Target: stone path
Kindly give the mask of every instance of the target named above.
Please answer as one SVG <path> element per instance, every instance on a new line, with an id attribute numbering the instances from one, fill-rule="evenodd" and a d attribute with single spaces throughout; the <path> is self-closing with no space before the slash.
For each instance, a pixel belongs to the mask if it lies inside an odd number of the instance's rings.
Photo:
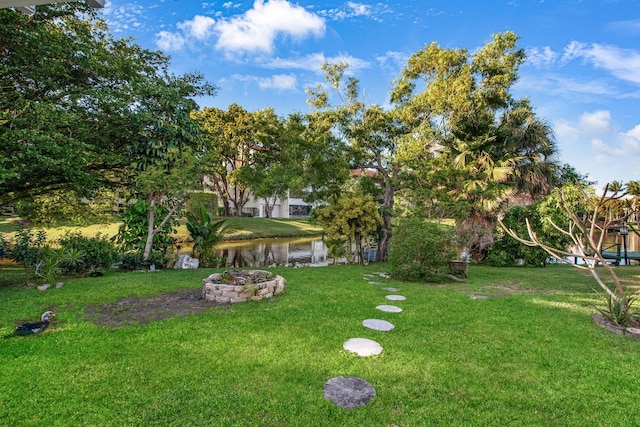
<path id="1" fill-rule="evenodd" d="M 395 327 L 393 324 L 387 321 L 378 319 L 367 319 L 362 322 L 365 327 L 373 330 L 382 331 L 392 331 Z"/>
<path id="2" fill-rule="evenodd" d="M 353 338 L 346 341 L 343 345 L 344 349 L 355 353 L 362 357 L 374 356 L 382 353 L 383 349 L 381 345 L 375 341 L 369 339 L 363 338 Z"/>
<path id="3" fill-rule="evenodd" d="M 370 383 L 363 379 L 355 377 L 335 377 L 325 382 L 324 391 L 324 397 L 328 399 L 341 408 L 348 409 L 365 406 L 377 395 L 375 389 Z M 365 338 L 351 338 L 344 342 L 343 348 L 362 357 L 379 356 L 383 351 L 383 347 L 376 341 Z M 376 331 L 389 332 L 395 328 L 394 323 L 381 319 L 365 319 L 362 323 L 365 328 Z M 388 274 L 381 272 L 364 275 L 363 279 L 374 285 L 383 285 L 384 283 L 373 280 L 375 276 L 382 278 L 389 278 Z M 376 309 L 386 313 L 400 313 L 404 309 L 391 305 L 378 305 Z M 385 297 L 387 300 L 400 301 L 406 300 L 405 296 L 392 294 Z M 382 289 L 388 292 L 398 292 L 398 288 L 387 287 Z"/>
<path id="4" fill-rule="evenodd" d="M 351 409 L 358 407 L 366 406 L 369 402 L 376 394 L 374 387 L 368 382 L 362 379 L 355 377 L 335 377 L 326 382 L 324 389 L 324 397 L 330 400 L 337 405 L 346 409 Z"/>
<path id="5" fill-rule="evenodd" d="M 384 312 L 394 313 L 398 313 L 403 311 L 403 309 L 399 307 L 391 305 L 380 305 L 375 308 L 377 309 Z"/>

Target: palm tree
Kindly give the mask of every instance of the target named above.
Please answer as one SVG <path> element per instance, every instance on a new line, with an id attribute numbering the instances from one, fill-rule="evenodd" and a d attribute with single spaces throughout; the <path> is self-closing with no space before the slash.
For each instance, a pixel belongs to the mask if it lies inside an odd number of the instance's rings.
<path id="1" fill-rule="evenodd" d="M 555 160 L 556 146 L 552 130 L 548 125 L 536 117 L 532 110 L 526 102 L 518 102 L 511 108 L 505 109 L 495 121 L 486 117 L 483 124 L 475 122 L 472 116 L 456 125 L 451 132 L 452 138 L 443 154 L 449 157 L 454 168 L 462 172 L 459 176 L 459 197 L 470 205 L 469 212 L 457 221 L 457 229 L 458 235 L 470 236 L 468 248 L 476 258 L 482 257 L 484 250 L 493 243 L 492 232 L 499 207 L 516 196 L 533 200 L 548 195 L 556 183 L 558 165 Z"/>

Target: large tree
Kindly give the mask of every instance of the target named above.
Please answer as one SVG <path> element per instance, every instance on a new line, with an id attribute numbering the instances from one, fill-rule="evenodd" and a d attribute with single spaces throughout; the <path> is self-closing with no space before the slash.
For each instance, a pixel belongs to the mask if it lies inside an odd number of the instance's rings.
<path id="1" fill-rule="evenodd" d="M 164 72 L 169 60 L 160 53 L 145 50 L 127 40 L 113 38 L 103 20 L 80 1 L 50 6 L 39 6 L 34 14 L 26 15 L 10 9 L 0 9 L 0 205 L 56 190 L 71 190 L 81 195 L 104 186 L 131 182 L 129 150 L 132 135 L 138 133 L 137 122 L 130 118 L 138 113 L 131 108 L 140 84 Z"/>
<path id="2" fill-rule="evenodd" d="M 213 95 L 217 89 L 205 81 L 200 74 L 188 74 L 178 77 L 168 75 L 148 80 L 146 85 L 138 90 L 136 101 L 130 108 L 136 113 L 132 119 L 136 125 L 130 137 L 129 153 L 132 165 L 136 171 L 136 181 L 132 188 L 134 196 L 139 200 L 145 200 L 148 208 L 147 230 L 142 259 L 148 259 L 152 249 L 154 236 L 164 228 L 164 224 L 182 207 L 188 195 L 188 190 L 193 189 L 202 180 L 203 172 L 202 146 L 203 142 L 199 126 L 191 117 L 191 113 L 198 108 L 192 97 L 203 95 Z M 159 207 L 165 212 L 162 218 L 156 218 Z"/>
<path id="3" fill-rule="evenodd" d="M 207 172 L 216 191 L 221 197 L 223 204 L 225 217 L 233 214 L 238 216 L 242 215 L 242 210 L 250 195 L 250 181 L 256 161 L 256 153 L 261 147 L 260 138 L 267 138 L 271 136 L 268 126 L 262 126 L 265 120 L 275 115 L 272 110 L 250 112 L 235 103 L 229 106 L 227 110 L 211 107 L 193 113 L 194 118 L 204 131 Z"/>
<path id="4" fill-rule="evenodd" d="M 392 216 L 400 166 L 396 159 L 396 153 L 401 137 L 406 131 L 397 119 L 394 111 L 385 110 L 377 104 L 367 105 L 360 98 L 358 80 L 353 77 L 344 77 L 349 64 L 342 63 L 334 64 L 326 63 L 322 66 L 329 88 L 337 94 L 341 102 L 335 105 L 330 104 L 330 94 L 320 84 L 313 90 L 308 91 L 309 98 L 308 102 L 330 121 L 334 123 L 336 134 L 343 138 L 353 168 L 375 171 L 374 179 L 382 190 L 381 206 L 382 222 L 377 254 L 378 260 L 386 260 L 392 229 Z"/>
<path id="5" fill-rule="evenodd" d="M 265 210 L 264 214 L 267 218 L 272 216 L 272 211 L 277 200 L 281 200 L 293 194 L 301 194 L 306 186 L 306 181 L 304 177 L 305 142 L 303 138 L 305 126 L 301 116 L 294 114 L 285 119 L 278 119 L 270 124 L 269 138 L 263 138 L 260 150 L 256 152 L 256 167 L 252 170 L 251 187 L 253 195 L 257 198 L 262 198 L 265 203 Z"/>
<path id="6" fill-rule="evenodd" d="M 512 31 L 496 35 L 479 50 L 471 53 L 465 49 L 446 49 L 432 43 L 411 56 L 392 92 L 392 101 L 401 113 L 402 120 L 412 127 L 412 134 L 403 149 L 409 159 L 418 152 L 422 160 L 411 165 L 422 177 L 430 189 L 439 191 L 443 198 L 466 208 L 457 210 L 459 231 L 493 230 L 493 217 L 500 205 L 516 196 L 535 198 L 545 195 L 553 188 L 557 167 L 554 158 L 556 147 L 551 128 L 537 116 L 527 99 L 515 99 L 510 92 L 517 79 L 519 67 L 525 59 L 524 51 L 517 47 L 518 38 Z M 473 248 L 479 254 L 491 240 L 490 232 L 479 237 Z"/>

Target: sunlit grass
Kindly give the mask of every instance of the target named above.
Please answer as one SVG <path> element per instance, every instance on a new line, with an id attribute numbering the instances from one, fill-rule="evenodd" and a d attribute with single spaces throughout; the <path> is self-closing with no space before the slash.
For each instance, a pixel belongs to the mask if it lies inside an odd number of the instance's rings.
<path id="1" fill-rule="evenodd" d="M 287 293 L 273 299 L 233 306 L 231 310 L 212 309 L 198 315 L 112 329 L 92 324 L 83 312 L 90 305 L 116 302 L 122 298 L 152 296 L 187 287 L 199 290 L 202 278 L 214 270 L 175 270 L 150 273 L 108 273 L 105 277 L 67 280 L 63 288 L 40 292 L 31 288 L 1 288 L 0 334 L 8 334 L 17 320 L 33 318 L 49 307 L 58 313 L 57 323 L 40 336 L 3 340 L 0 351 L 0 419 L 3 425 L 89 425 L 114 426 L 131 425 L 292 426 L 563 425 L 637 425 L 639 377 L 634 374 L 640 363 L 640 341 L 608 333 L 591 322 L 593 290 L 590 278 L 569 267 L 500 269 L 472 266 L 468 283 L 406 283 L 384 278 L 385 285 L 397 287 L 408 300 L 392 303 L 405 309 L 401 314 L 381 313 L 374 306 L 388 303 L 382 286 L 369 284 L 363 275 L 383 270 L 385 265 L 273 269 L 287 279 Z M 326 380 L 339 375 L 363 377 L 375 387 L 377 395 L 366 408 L 344 411 L 322 397 L 322 389 Z M 345 340 L 355 337 L 376 339 L 385 349 L 379 357 L 361 358 L 341 349 Z M 388 333 L 366 330 L 360 323 L 369 317 L 392 321 L 397 328 Z M 619 268 L 621 275 L 637 275 L 638 267 Z M 469 295 L 487 295 L 487 300 L 472 300 Z"/>
<path id="2" fill-rule="evenodd" d="M 322 228 L 305 220 L 294 219 L 244 218 L 227 218 L 229 231 L 225 235 L 225 240 L 240 240 L 273 237 L 298 237 L 318 235 L 322 233 Z M 99 233 L 110 238 L 117 234 L 121 222 L 111 222 L 111 223 L 80 226 L 34 227 L 38 229 L 42 228 L 46 231 L 48 240 L 55 241 L 68 232 L 78 232 L 87 237 L 93 237 Z M 0 232 L 11 234 L 17 230 L 19 226 L 14 223 L 20 219 L 16 217 L 0 217 Z M 176 228 L 176 232 L 171 235 L 181 241 L 189 240 L 189 235 L 184 218 Z"/>

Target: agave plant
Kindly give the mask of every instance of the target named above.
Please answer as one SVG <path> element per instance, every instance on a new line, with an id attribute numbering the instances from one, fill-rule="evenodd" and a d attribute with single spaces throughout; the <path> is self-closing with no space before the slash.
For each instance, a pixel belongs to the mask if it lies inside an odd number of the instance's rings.
<path id="1" fill-rule="evenodd" d="M 192 254 L 195 258 L 203 254 L 210 254 L 217 244 L 223 239 L 223 235 L 226 230 L 226 220 L 215 221 L 212 215 L 204 207 L 200 207 L 196 215 L 189 212 L 186 215 L 187 221 L 186 226 L 194 243 Z"/>
<path id="2" fill-rule="evenodd" d="M 617 298 L 607 294 L 604 298 L 606 306 L 602 307 L 594 306 L 604 317 L 620 326 L 628 326 L 633 324 L 633 320 L 636 313 L 632 310 L 632 306 L 637 300 L 637 295 L 630 295 L 632 296 L 625 295 Z M 598 293 L 601 298 L 603 296 Z"/>

